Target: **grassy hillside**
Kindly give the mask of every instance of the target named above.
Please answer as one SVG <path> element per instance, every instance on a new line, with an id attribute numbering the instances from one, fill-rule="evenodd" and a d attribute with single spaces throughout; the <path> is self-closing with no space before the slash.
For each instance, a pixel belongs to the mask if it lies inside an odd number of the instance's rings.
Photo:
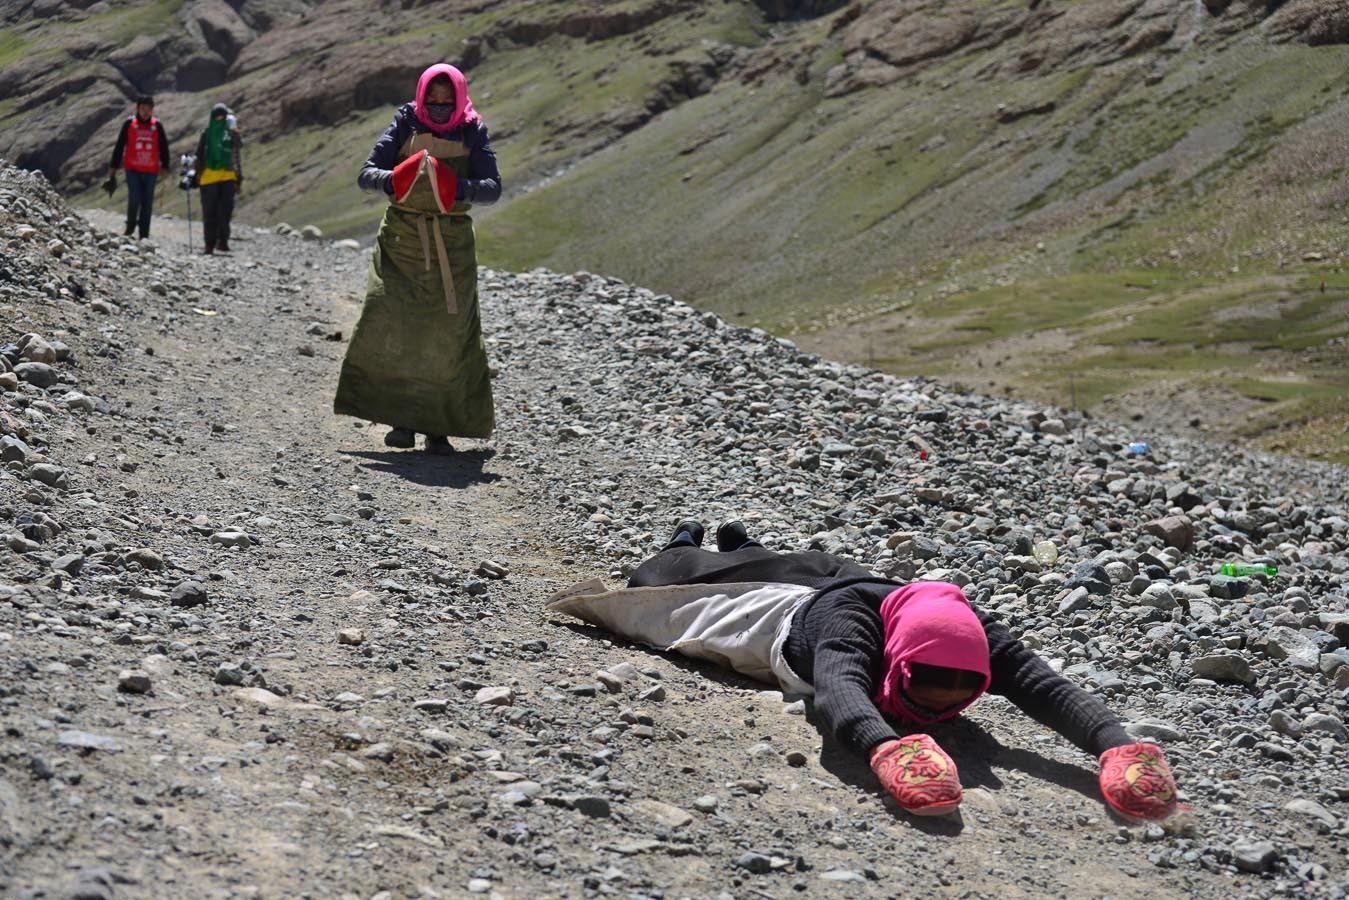
<path id="1" fill-rule="evenodd" d="M 1336 49 L 1239 44 L 1202 59 L 1177 56 L 1008 81 L 977 78 L 981 58 L 917 73 L 900 83 L 834 99 L 823 94 L 828 55 L 818 57 L 806 86 L 784 72 L 750 87 L 730 84 L 688 103 L 482 218 L 482 247 L 489 262 L 509 268 L 583 268 L 620 275 L 842 357 L 1098 412 L 1151 414 L 1178 391 L 1198 392 L 1183 417 L 1162 423 L 1181 431 L 1198 426 L 1349 463 L 1349 302 L 1349 279 L 1344 274 L 1344 135 L 1349 124 L 1349 82 Z M 1001 124 L 998 107 L 1045 107 L 1053 111 Z"/>

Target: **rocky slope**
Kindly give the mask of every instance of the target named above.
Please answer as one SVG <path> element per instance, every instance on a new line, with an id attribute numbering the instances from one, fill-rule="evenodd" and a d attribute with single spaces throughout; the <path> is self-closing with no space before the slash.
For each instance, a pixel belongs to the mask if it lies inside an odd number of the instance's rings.
<path id="1" fill-rule="evenodd" d="M 1132 453 L 1121 428 L 830 361 L 649 291 L 595 275 L 482 273 L 500 428 L 492 442 L 464 442 L 450 459 L 384 449 L 379 428 L 329 415 L 330 389 L 363 286 L 365 255 L 347 246 L 244 229 L 232 258 L 186 256 L 183 222 L 160 219 L 153 244 L 116 237 L 116 216 L 74 214 L 40 177 L 0 165 L 0 452 L 0 720 L 0 887 L 15 897 L 337 896 L 362 898 L 491 896 L 784 897 L 823 889 L 840 896 L 1345 896 L 1349 701 L 1349 524 L 1344 469 L 1177 441 Z M 819 737 L 807 703 L 685 660 L 643 650 L 545 612 L 546 597 L 574 581 L 627 573 L 687 514 L 715 522 L 741 516 L 770 546 L 830 549 L 894 577 L 944 578 L 961 584 L 1072 678 L 1107 697 L 1138 735 L 1165 745 L 1191 810 L 1161 829 L 1113 822 L 1095 793 L 1093 761 L 992 697 L 937 734 L 959 763 L 968 798 L 959 819 L 911 820 L 889 805 L 864 766 Z M 1224 561 L 1270 562 L 1277 576 L 1225 577 L 1216 572 Z M 1054 542 L 1059 558 L 1042 562 L 1029 552 L 1042 539 Z"/>

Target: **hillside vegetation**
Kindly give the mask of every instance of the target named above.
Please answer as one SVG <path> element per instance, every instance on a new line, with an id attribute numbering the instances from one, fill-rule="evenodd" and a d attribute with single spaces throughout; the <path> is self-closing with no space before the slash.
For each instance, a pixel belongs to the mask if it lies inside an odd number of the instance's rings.
<path id="1" fill-rule="evenodd" d="M 449 2 L 216 3 L 101 4 L 39 20 L 36 3 L 10 14 L 0 52 L 0 113 L 0 154 L 45 170 L 84 202 L 112 208 L 94 188 L 129 95 L 153 88 L 172 136 L 184 150 L 214 100 L 233 103 L 249 140 L 244 220 L 319 224 L 328 234 L 371 235 L 381 201 L 353 190 L 355 169 L 426 62 L 445 57 L 462 65 L 492 129 L 509 195 L 478 218 L 482 262 L 504 268 L 585 269 L 621 277 L 786 336 L 827 355 L 1137 421 L 1141 432 L 1203 430 L 1289 452 L 1349 461 L 1349 275 L 1343 272 L 1349 84 L 1343 64 L 1349 9 L 1331 0 L 1181 3 L 1158 0 L 898 2 Z M 86 130 L 54 140 L 37 125 L 74 110 L 89 112 Z M 168 186 L 160 208 L 182 211 L 182 196 Z"/>

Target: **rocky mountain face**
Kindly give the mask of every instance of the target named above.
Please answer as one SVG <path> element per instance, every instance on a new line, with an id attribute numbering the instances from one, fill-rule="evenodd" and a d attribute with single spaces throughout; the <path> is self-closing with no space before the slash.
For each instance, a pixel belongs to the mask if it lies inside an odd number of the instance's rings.
<path id="1" fill-rule="evenodd" d="M 838 362 L 643 288 L 594 274 L 482 270 L 480 284 L 499 426 L 491 442 L 457 441 L 454 456 L 388 450 L 379 427 L 331 415 L 331 388 L 363 292 L 367 256 L 349 244 L 237 228 L 232 256 L 190 255 L 184 221 L 161 215 L 150 242 L 122 238 L 117 214 L 74 212 L 39 174 L 0 165 L 0 895 L 17 899 L 255 896 L 419 898 L 920 896 L 1345 897 L 1349 801 L 1349 481 L 1343 468 L 1181 440 L 1132 447 L 1131 427 Z M 1118 710 L 1132 735 L 1164 747 L 1188 810 L 1161 826 L 1113 820 L 1096 790 L 1097 761 L 993 695 L 931 731 L 957 762 L 966 792 L 960 816 L 918 822 L 893 807 L 867 767 L 822 736 L 810 702 L 683 657 L 643 648 L 547 611 L 548 596 L 596 576 L 616 587 L 690 515 L 709 525 L 738 518 L 769 547 L 838 553 L 887 578 L 953 581 L 1064 674 Z"/>
<path id="2" fill-rule="evenodd" d="M 246 116 L 249 132 L 263 145 L 286 131 L 309 126 L 338 127 L 355 111 L 385 109 L 403 101 L 427 60 L 444 58 L 470 71 L 489 55 L 520 56 L 549 41 L 578 39 L 603 56 L 605 43 L 700 14 L 698 2 L 662 0 L 625 5 L 479 0 L 368 3 L 307 0 L 198 0 L 149 6 L 124 0 L 69 2 L 26 0 L 6 5 L 3 20 L 9 35 L 0 55 L 0 154 L 22 167 L 38 169 L 68 190 L 89 187 L 114 130 L 138 93 L 154 93 L 175 140 L 196 133 L 201 112 L 222 96 Z M 1012 75 L 1103 64 L 1153 51 L 1204 47 L 1254 29 L 1270 40 L 1318 45 L 1349 42 L 1349 10 L 1333 0 L 1278 4 L 1255 0 L 1193 4 L 1162 0 L 1110 0 L 1098 3 L 861 2 L 758 0 L 750 6 L 767 22 L 798 23 L 830 16 L 825 38 L 805 26 L 780 32 L 733 65 L 715 54 L 685 85 L 645 84 L 648 113 L 705 92 L 724 77 L 750 81 L 775 64 L 795 68 L 794 58 L 841 53 L 845 61 L 829 71 L 829 92 L 835 96 L 893 83 L 921 66 L 979 51 L 997 50 L 984 73 Z M 654 47 L 656 58 L 678 56 L 683 46 Z"/>

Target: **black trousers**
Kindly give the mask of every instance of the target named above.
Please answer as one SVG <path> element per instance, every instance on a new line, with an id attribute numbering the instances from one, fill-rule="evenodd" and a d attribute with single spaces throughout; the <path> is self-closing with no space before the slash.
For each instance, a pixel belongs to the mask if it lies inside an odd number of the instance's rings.
<path id="1" fill-rule="evenodd" d="M 212 249 L 220 245 L 227 245 L 230 237 L 230 222 L 234 206 L 236 187 L 236 181 L 223 181 L 200 186 L 205 248 Z"/>
<path id="2" fill-rule="evenodd" d="M 743 582 L 771 582 L 820 587 L 845 579 L 876 577 L 858 564 L 827 553 L 811 551 L 779 553 L 753 543 L 731 552 L 721 553 L 699 548 L 689 542 L 672 544 L 641 564 L 629 581 L 629 587 L 661 586 L 679 584 L 713 584 Z"/>

